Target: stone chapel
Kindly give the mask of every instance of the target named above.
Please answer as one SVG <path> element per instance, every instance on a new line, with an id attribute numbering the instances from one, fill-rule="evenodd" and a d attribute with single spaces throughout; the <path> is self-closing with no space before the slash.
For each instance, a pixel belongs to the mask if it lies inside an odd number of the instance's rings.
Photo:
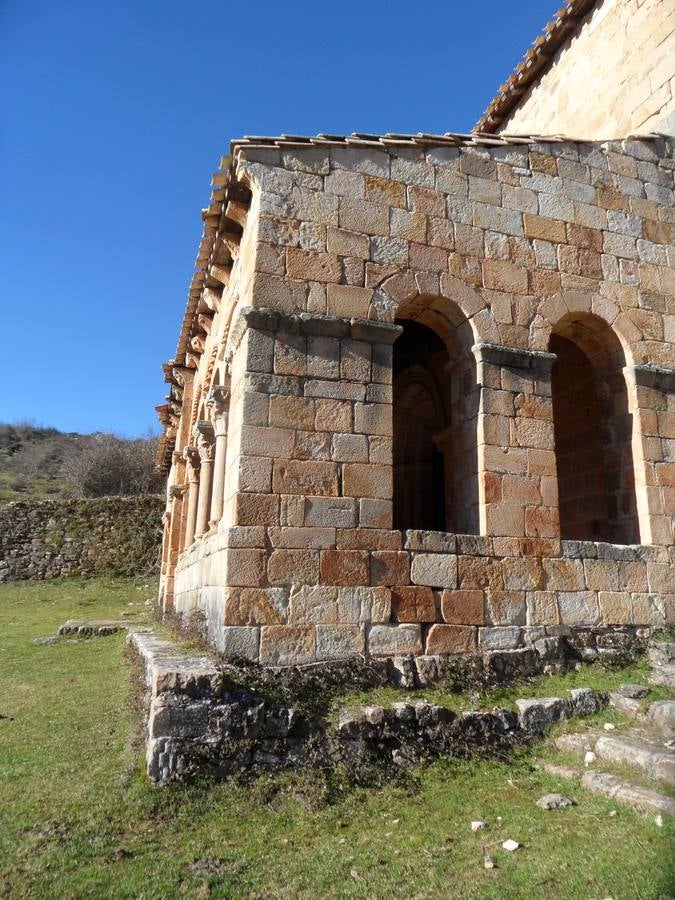
<path id="1" fill-rule="evenodd" d="M 216 173 L 175 357 L 163 367 L 170 392 L 158 412 L 164 427 L 157 464 L 168 480 L 160 596 L 163 609 L 203 616 L 211 642 L 226 656 L 280 666 L 359 657 L 406 658 L 419 667 L 448 654 L 517 649 L 577 631 L 602 637 L 660 627 L 675 620 L 673 525 L 675 513 L 675 267 L 673 188 L 675 16 L 668 0 L 569 0 L 527 53 L 470 134 L 372 134 L 260 137 L 237 139 Z"/>

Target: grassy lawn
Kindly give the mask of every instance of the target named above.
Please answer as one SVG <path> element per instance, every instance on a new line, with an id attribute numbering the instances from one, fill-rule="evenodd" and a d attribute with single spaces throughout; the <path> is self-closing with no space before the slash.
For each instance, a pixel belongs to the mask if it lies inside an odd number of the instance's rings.
<path id="1" fill-rule="evenodd" d="M 123 654 L 124 635 L 46 646 L 32 645 L 31 638 L 48 635 L 68 617 L 146 616 L 155 585 L 131 580 L 74 580 L 0 587 L 0 813 L 0 897 L 287 897 L 656 898 L 671 895 L 672 830 L 626 809 L 534 769 L 535 759 L 555 756 L 545 745 L 518 753 L 513 761 L 443 761 L 414 773 L 409 784 L 348 792 L 330 805 L 320 803 L 317 780 L 308 774 L 270 776 L 255 782 L 153 788 L 144 778 L 142 760 L 132 741 L 133 727 L 131 665 Z M 599 672 L 594 685 L 590 671 L 569 681 L 542 681 L 536 690 L 549 695 L 575 683 L 602 686 L 602 679 L 633 680 L 641 674 Z M 578 802 L 575 808 L 544 812 L 534 804 L 539 795 L 557 789 Z M 506 837 L 523 842 L 524 848 L 510 855 L 500 848 Z M 488 828 L 475 834 L 470 831 L 471 819 L 485 819 Z M 497 866 L 487 871 L 482 862 L 488 852 Z"/>

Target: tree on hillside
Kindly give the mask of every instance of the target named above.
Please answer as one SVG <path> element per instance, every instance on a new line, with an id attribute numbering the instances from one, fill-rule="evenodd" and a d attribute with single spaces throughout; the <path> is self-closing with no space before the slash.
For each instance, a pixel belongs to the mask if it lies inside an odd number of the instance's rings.
<path id="1" fill-rule="evenodd" d="M 97 434 L 89 436 L 88 441 L 64 459 L 61 471 L 77 495 L 84 497 L 97 497 L 111 495 L 125 496 L 146 493 L 156 493 L 162 490 L 163 479 L 155 473 L 154 468 L 157 438 L 153 436 L 131 440 L 125 440 L 112 435 Z"/>

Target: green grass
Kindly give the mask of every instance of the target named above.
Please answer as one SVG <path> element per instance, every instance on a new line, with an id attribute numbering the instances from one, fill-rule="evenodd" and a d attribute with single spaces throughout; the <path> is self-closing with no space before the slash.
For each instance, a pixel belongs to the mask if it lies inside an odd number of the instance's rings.
<path id="1" fill-rule="evenodd" d="M 345 792 L 332 806 L 318 803 L 317 780 L 308 773 L 266 777 L 254 782 L 153 787 L 145 780 L 138 749 L 133 746 L 132 665 L 123 654 L 123 635 L 48 646 L 34 646 L 30 639 L 50 633 L 68 617 L 147 616 L 152 583 L 117 580 L 63 580 L 55 583 L 0 586 L 0 716 L 0 778 L 0 895 L 13 897 L 293 897 L 659 898 L 674 890 L 669 877 L 672 830 L 640 815 L 582 791 L 576 784 L 559 781 L 534 767 L 535 752 L 519 752 L 512 761 L 443 761 L 415 772 L 409 784 Z M 534 805 L 538 795 L 557 789 L 579 802 L 573 809 L 545 812 Z M 500 849 L 505 838 L 515 838 L 526 846 L 512 855 Z M 489 823 L 485 831 L 473 834 L 468 823 L 478 817 Z M 498 868 L 484 870 L 483 854 L 490 853 Z M 553 680 L 542 683 L 549 695 L 560 690 Z M 534 748 L 539 759 L 551 752 L 545 746 Z"/>

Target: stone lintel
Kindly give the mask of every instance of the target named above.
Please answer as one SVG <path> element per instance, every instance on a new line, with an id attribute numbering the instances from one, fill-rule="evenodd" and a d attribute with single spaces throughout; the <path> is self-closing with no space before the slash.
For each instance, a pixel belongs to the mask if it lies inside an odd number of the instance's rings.
<path id="1" fill-rule="evenodd" d="M 230 339 L 232 350 L 236 349 L 247 328 L 274 333 L 279 332 L 331 337 L 341 339 L 350 338 L 371 343 L 393 344 L 402 331 L 401 326 L 389 323 L 351 317 L 342 317 L 305 313 L 287 314 L 271 308 L 263 307 L 245 307 L 240 312 L 232 329 Z"/>
<path id="2" fill-rule="evenodd" d="M 648 364 L 632 366 L 626 368 L 633 373 L 636 384 L 643 387 L 654 388 L 668 393 L 675 392 L 675 371 L 654 365 Z"/>
<path id="3" fill-rule="evenodd" d="M 472 349 L 478 362 L 482 362 L 505 367 L 527 369 L 531 370 L 536 369 L 549 372 L 556 359 L 556 354 L 543 351 L 537 351 L 519 348 L 513 348 L 485 342 L 481 342 L 474 345 Z"/>

